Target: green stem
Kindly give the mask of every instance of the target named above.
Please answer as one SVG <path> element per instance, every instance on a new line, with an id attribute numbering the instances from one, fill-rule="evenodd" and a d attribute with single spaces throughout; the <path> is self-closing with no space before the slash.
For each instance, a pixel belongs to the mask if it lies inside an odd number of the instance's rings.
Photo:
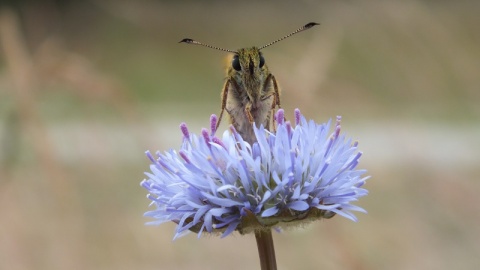
<path id="1" fill-rule="evenodd" d="M 254 232 L 255 233 L 261 268 L 261 270 L 277 270 L 276 262 L 275 253 L 272 234 L 271 230 L 262 230 Z"/>

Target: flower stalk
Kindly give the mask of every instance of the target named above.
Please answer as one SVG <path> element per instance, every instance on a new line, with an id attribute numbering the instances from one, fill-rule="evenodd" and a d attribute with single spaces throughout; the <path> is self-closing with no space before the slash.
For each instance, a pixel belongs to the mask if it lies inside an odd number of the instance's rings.
<path id="1" fill-rule="evenodd" d="M 268 230 L 259 230 L 255 231 L 255 235 L 256 239 L 260 262 L 261 270 L 277 270 L 276 262 L 274 246 L 273 241 L 272 232 L 269 228 Z"/>

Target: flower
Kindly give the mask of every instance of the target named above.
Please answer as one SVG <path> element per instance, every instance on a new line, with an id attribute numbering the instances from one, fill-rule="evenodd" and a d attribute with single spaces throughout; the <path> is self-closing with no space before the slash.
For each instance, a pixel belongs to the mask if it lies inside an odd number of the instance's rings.
<path id="1" fill-rule="evenodd" d="M 245 234 L 258 230 L 274 228 L 282 228 L 323 218 L 330 218 L 337 214 L 352 220 L 357 220 L 352 211 L 366 212 L 361 208 L 351 204 L 369 192 L 361 187 L 369 177 L 361 177 L 367 172 L 356 168 L 362 153 L 357 150 L 358 143 L 346 138 L 340 131 L 340 117 L 337 117 L 336 125 L 333 133 L 329 135 L 330 123 L 316 124 L 313 120 L 307 121 L 299 110 L 295 110 L 295 127 L 288 121 L 284 121 L 284 112 L 281 108 L 275 115 L 277 122 L 276 132 L 265 130 L 262 126 L 258 128 L 253 124 L 256 140 L 252 145 L 243 140 L 232 125 L 220 138 L 215 135 L 217 116 L 211 115 L 210 130 L 203 129 L 200 136 L 190 133 L 185 123 L 179 125 L 183 135 L 183 142 L 179 151 L 171 150 L 164 153 L 157 152 L 155 158 L 148 150 L 146 154 L 151 161 L 150 172 L 145 173 L 147 177 L 140 183 L 149 193 L 148 197 L 157 208 L 144 214 L 155 219 L 147 224 L 159 224 L 170 221 L 177 223 L 174 239 L 192 231 L 198 233 L 199 238 L 203 232 L 213 233 L 218 232 L 224 237 L 235 231 Z"/>

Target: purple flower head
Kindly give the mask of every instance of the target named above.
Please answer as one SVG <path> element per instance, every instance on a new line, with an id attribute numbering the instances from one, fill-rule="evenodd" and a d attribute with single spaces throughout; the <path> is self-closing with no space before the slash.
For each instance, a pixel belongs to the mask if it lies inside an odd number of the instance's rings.
<path id="1" fill-rule="evenodd" d="M 172 150 L 153 156 L 149 151 L 145 152 L 151 161 L 150 171 L 140 185 L 149 191 L 148 197 L 157 208 L 144 214 L 155 219 L 148 224 L 157 224 L 172 221 L 177 224 L 175 239 L 193 230 L 200 236 L 203 232 L 220 233 L 225 236 L 237 230 L 242 234 L 273 227 L 281 228 L 324 218 L 330 218 L 337 214 L 352 220 L 357 220 L 351 211 L 366 212 L 361 208 L 351 204 L 369 192 L 362 187 L 368 177 L 364 177 L 365 170 L 356 169 L 361 155 L 357 148 L 357 144 L 340 133 L 340 117 L 337 117 L 334 133 L 330 133 L 330 123 L 316 124 L 313 120 L 307 121 L 297 108 L 295 112 L 295 127 L 288 121 L 284 121 L 284 110 L 279 110 L 276 115 L 277 123 L 276 131 L 267 131 L 263 127 L 257 128 L 253 125 L 256 138 L 256 142 L 251 145 L 242 139 L 233 127 L 223 133 L 221 138 L 215 136 L 216 116 L 211 116 L 210 131 L 204 128 L 200 136 L 190 133 L 185 124 L 181 125 L 183 143 L 179 151 Z"/>

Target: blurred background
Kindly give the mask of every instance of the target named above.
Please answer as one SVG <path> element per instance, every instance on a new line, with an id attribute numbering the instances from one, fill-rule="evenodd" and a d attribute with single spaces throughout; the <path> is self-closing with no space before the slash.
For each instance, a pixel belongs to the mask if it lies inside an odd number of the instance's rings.
<path id="1" fill-rule="evenodd" d="M 480 56 L 480 1 L 283 1 L 272 3 L 256 1 L 100 1 L 2 1 L 0 15 L 0 269 L 259 269 L 254 237 L 235 235 L 225 239 L 209 236 L 198 239 L 192 234 L 173 242 L 174 223 L 155 227 L 143 225 L 149 220 L 142 215 L 149 208 L 146 193 L 139 185 L 150 164 L 143 152 L 179 148 L 182 141 L 178 125 L 186 121 L 193 133 L 208 125 L 210 113 L 219 113 L 221 91 L 225 76 L 225 52 L 176 43 L 186 37 L 229 49 L 264 45 L 313 20 L 321 25 L 263 50 L 269 69 L 276 77 L 282 89 L 282 104 L 289 116 L 297 106 L 306 117 L 322 122 L 341 114 L 343 132 L 358 140 L 364 155 L 359 167 L 367 169 L 372 177 L 365 187 L 371 192 L 357 203 L 370 213 L 360 215 L 357 223 L 338 217 L 274 236 L 279 269 L 477 269 L 480 263 Z"/>

